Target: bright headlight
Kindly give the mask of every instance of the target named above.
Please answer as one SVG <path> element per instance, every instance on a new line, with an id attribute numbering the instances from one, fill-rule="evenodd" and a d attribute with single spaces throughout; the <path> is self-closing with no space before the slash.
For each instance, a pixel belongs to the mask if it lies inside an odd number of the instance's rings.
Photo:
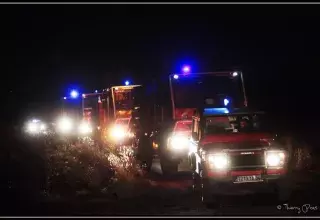
<path id="1" fill-rule="evenodd" d="M 47 127 L 46 124 L 41 124 L 40 126 L 40 130 L 43 131 L 45 131 Z"/>
<path id="2" fill-rule="evenodd" d="M 285 161 L 285 153 L 282 151 L 267 151 L 266 154 L 266 158 L 267 166 L 274 167 L 276 167 L 283 166 Z"/>
<path id="3" fill-rule="evenodd" d="M 38 125 L 37 124 L 33 122 L 29 122 L 28 126 L 27 127 L 27 131 L 31 133 L 37 133 L 38 131 Z"/>
<path id="4" fill-rule="evenodd" d="M 85 122 L 82 122 L 79 127 L 79 132 L 82 134 L 88 134 L 92 132 L 92 127 L 89 123 Z"/>
<path id="5" fill-rule="evenodd" d="M 214 154 L 208 155 L 208 161 L 211 166 L 213 166 L 213 168 L 218 169 L 226 169 L 228 167 L 229 163 L 228 156 L 226 154 L 220 153 L 222 154 Z"/>
<path id="6" fill-rule="evenodd" d="M 42 132 L 46 130 L 46 125 L 43 123 L 39 121 L 41 120 L 34 120 L 30 121 L 27 125 L 27 132 L 30 133 L 34 134 Z"/>
<path id="7" fill-rule="evenodd" d="M 126 131 L 123 127 L 119 126 L 114 126 L 111 130 L 110 134 L 112 138 L 119 139 L 121 139 L 125 137 L 126 135 Z"/>
<path id="8" fill-rule="evenodd" d="M 71 119 L 67 117 L 63 117 L 59 119 L 58 122 L 58 130 L 63 133 L 67 133 L 71 131 L 73 127 L 73 123 Z"/>
<path id="9" fill-rule="evenodd" d="M 180 136 L 175 136 L 171 137 L 170 142 L 170 147 L 171 147 L 175 149 L 182 149 L 187 147 L 189 142 L 189 140 L 187 136 L 183 136 L 181 135 L 182 136 L 178 135 Z"/>

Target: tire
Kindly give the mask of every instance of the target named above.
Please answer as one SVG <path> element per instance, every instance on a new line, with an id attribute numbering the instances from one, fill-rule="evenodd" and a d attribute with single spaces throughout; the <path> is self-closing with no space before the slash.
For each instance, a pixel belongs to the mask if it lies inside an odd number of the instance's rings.
<path id="1" fill-rule="evenodd" d="M 153 154 L 152 147 L 150 143 L 150 140 L 144 136 L 142 136 L 139 140 L 135 140 L 133 143 L 133 145 L 136 150 L 135 156 L 140 162 L 142 170 L 146 173 L 150 172 L 152 165 L 153 158 Z"/>
<path id="2" fill-rule="evenodd" d="M 172 175 L 178 172 L 178 164 L 177 162 L 168 160 L 166 157 L 162 156 L 160 159 L 161 170 L 162 170 L 163 175 Z"/>
<path id="3" fill-rule="evenodd" d="M 208 179 L 207 178 L 203 178 L 201 173 L 200 178 L 200 182 L 201 186 L 200 191 L 200 199 L 203 204 L 204 205 L 209 209 L 215 209 L 221 207 L 222 203 L 222 198 L 221 196 L 217 194 L 218 190 L 218 187 L 215 185 L 210 184 Z"/>
<path id="4" fill-rule="evenodd" d="M 201 189 L 201 180 L 199 174 L 194 171 L 192 171 L 192 181 L 193 179 L 192 187 L 192 191 L 195 193 L 199 193 Z"/>
<path id="5" fill-rule="evenodd" d="M 188 164 L 191 170 L 193 173 L 193 170 L 191 168 L 192 167 L 191 158 L 192 157 L 188 156 Z"/>
<path id="6" fill-rule="evenodd" d="M 195 171 L 197 167 L 196 166 L 196 160 L 194 155 L 192 155 L 189 160 L 190 161 L 189 165 L 190 163 L 190 167 L 193 172 Z"/>
<path id="7" fill-rule="evenodd" d="M 141 163 L 142 171 L 143 169 L 144 173 L 149 173 L 151 170 L 153 159 L 154 158 L 145 158 Z"/>

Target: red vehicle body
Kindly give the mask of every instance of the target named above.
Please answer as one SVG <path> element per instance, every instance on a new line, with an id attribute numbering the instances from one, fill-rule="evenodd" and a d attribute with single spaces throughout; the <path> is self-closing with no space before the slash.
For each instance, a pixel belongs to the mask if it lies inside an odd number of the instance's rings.
<path id="1" fill-rule="evenodd" d="M 87 94 L 82 94 L 82 98 L 83 102 L 82 103 L 83 111 L 83 115 L 85 120 L 88 121 L 92 120 L 93 112 L 93 110 L 97 109 L 98 116 L 102 116 L 103 115 L 98 114 L 103 112 L 100 112 L 104 110 L 104 109 L 102 105 L 102 100 L 101 100 L 103 93 L 85 93 Z M 104 119 L 104 117 L 103 116 L 102 118 L 102 123 Z M 91 103 L 88 103 L 89 102 Z"/>
<path id="2" fill-rule="evenodd" d="M 192 120 L 184 119 L 175 122 L 173 130 L 169 138 L 168 137 L 168 141 L 167 145 L 169 146 L 168 152 L 169 150 L 169 154 L 168 156 L 171 160 L 175 160 L 178 161 L 184 159 L 182 158 L 187 158 L 188 152 L 188 146 L 189 140 L 191 137 L 191 130 Z"/>
<path id="3" fill-rule="evenodd" d="M 275 136 L 261 125 L 262 112 L 254 112 L 235 110 L 230 113 L 208 113 L 210 114 L 199 113 L 193 117 L 192 138 L 189 153 L 192 168 L 195 175 L 194 187 L 200 194 L 202 201 L 209 205 L 217 204 L 219 196 L 232 193 L 237 193 L 245 189 L 251 191 L 272 189 L 278 193 L 280 199 L 286 200 L 290 194 L 290 182 L 287 177 L 288 167 L 288 151 L 275 140 Z"/>
<path id="4" fill-rule="evenodd" d="M 131 86 L 114 86 L 109 89 L 105 89 L 100 93 L 88 93 L 82 95 L 82 102 L 83 120 L 89 123 L 94 127 L 102 131 L 109 129 L 110 125 L 114 123 L 116 119 L 127 118 L 131 118 L 134 107 L 133 94 L 133 89 L 140 86 L 136 85 L 133 85 Z M 102 135 L 105 136 L 105 132 Z"/>
<path id="5" fill-rule="evenodd" d="M 185 135 L 189 137 L 191 137 L 191 130 L 192 120 L 184 119 L 186 120 L 181 120 L 176 122 L 173 130 L 173 135 L 178 135 L 180 134 Z"/>
<path id="6" fill-rule="evenodd" d="M 110 123 L 111 119 L 109 112 L 110 112 L 107 101 L 107 93 L 104 91 L 100 93 L 96 92 L 97 93 L 90 93 L 82 94 L 82 120 L 87 123 L 91 126 L 94 134 L 99 134 L 99 131 L 106 127 L 107 124 Z"/>
<path id="7" fill-rule="evenodd" d="M 117 118 L 110 128 L 108 129 L 109 135 L 109 137 L 108 137 L 113 144 L 117 146 L 132 146 L 133 144 L 134 133 L 133 129 L 132 122 L 133 121 L 131 117 L 127 118 Z"/>
<path id="8" fill-rule="evenodd" d="M 139 85 L 131 85 L 129 86 L 117 86 L 111 87 L 110 92 L 111 90 L 111 95 L 113 114 L 114 122 L 108 130 L 109 138 L 111 138 L 112 142 L 118 145 L 136 145 L 137 139 L 140 134 L 138 134 L 140 130 L 140 124 L 133 115 L 134 111 L 137 107 L 135 90 L 142 87 Z"/>

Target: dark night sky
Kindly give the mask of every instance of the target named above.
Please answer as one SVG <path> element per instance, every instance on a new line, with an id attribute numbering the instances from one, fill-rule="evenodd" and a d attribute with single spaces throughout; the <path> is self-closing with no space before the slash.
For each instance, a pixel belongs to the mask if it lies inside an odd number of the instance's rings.
<path id="1" fill-rule="evenodd" d="M 318 5 L 249 5 L 99 5 L 1 5 L 1 23 L 2 89 L 5 95 L 15 100 L 19 100 L 19 108 L 31 101 L 55 100 L 64 95 L 69 86 L 74 84 L 86 91 L 106 87 L 112 83 L 117 84 L 129 76 L 135 83 L 146 77 L 164 77 L 177 70 L 178 64 L 185 61 L 192 61 L 194 71 L 208 71 L 238 67 L 243 70 L 249 94 L 249 102 L 272 111 L 279 105 L 279 114 L 292 115 L 303 112 L 304 106 L 309 106 L 308 100 L 317 99 L 317 76 L 319 72 L 320 44 L 319 15 L 316 14 Z M 317 112 L 316 108 L 311 108 L 310 112 Z"/>

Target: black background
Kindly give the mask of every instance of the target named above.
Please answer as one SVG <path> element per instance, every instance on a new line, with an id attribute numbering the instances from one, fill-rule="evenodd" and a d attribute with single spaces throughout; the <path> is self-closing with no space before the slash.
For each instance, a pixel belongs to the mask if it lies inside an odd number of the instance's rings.
<path id="1" fill-rule="evenodd" d="M 191 63 L 194 72 L 203 72 L 238 68 L 243 71 L 250 105 L 262 108 L 272 113 L 279 123 L 284 122 L 295 130 L 317 135 L 318 92 L 319 56 L 320 43 L 318 5 L 1 5 L 0 11 L 1 23 L 1 86 L 3 101 L 4 118 L 13 121 L 31 103 L 51 103 L 60 99 L 73 86 L 85 92 L 103 88 L 109 85 L 121 83 L 127 78 L 136 83 L 147 83 L 154 79 L 166 79 L 169 74 L 177 71 L 182 63 Z"/>

